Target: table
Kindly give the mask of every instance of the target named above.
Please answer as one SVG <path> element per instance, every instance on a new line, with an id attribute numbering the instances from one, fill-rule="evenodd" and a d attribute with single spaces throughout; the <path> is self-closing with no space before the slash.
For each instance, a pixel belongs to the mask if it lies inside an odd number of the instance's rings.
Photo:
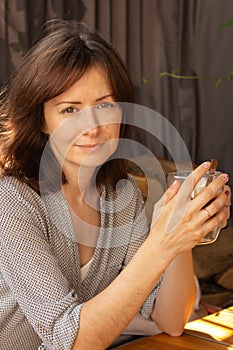
<path id="1" fill-rule="evenodd" d="M 187 323 L 183 335 L 179 337 L 172 337 L 164 333 L 159 334 L 151 337 L 147 337 L 126 345 L 120 347 L 121 349 L 130 350 L 149 350 L 153 349 L 170 350 L 186 349 L 197 350 L 209 350 L 207 349 L 216 350 L 233 349 L 233 306 L 202 318 Z"/>

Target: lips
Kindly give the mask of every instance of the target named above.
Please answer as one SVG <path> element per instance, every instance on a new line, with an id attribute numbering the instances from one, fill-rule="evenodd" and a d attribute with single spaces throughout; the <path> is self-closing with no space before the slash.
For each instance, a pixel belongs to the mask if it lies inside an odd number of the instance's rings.
<path id="1" fill-rule="evenodd" d="M 78 148 L 86 151 L 90 151 L 95 150 L 101 146 L 102 145 L 104 144 L 102 143 L 98 143 L 94 144 L 89 144 L 79 145 L 79 144 L 74 146 L 78 147 Z"/>

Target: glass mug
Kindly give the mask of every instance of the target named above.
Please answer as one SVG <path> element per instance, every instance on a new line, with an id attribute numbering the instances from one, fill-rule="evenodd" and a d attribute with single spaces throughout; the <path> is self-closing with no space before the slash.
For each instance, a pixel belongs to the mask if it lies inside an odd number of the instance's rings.
<path id="1" fill-rule="evenodd" d="M 214 171 L 214 173 L 210 173 L 209 170 L 199 181 L 195 187 L 191 194 L 191 198 L 193 198 L 198 195 L 198 193 L 206 187 L 207 181 L 210 182 L 215 178 L 219 176 L 222 173 L 219 171 Z M 185 181 L 185 180 L 191 173 L 191 171 L 181 171 L 179 172 L 172 172 L 167 174 L 167 183 L 169 187 L 176 178 L 181 184 Z M 215 230 L 208 233 L 198 244 L 199 245 L 209 244 L 215 242 L 217 239 L 219 235 L 221 229 L 221 225 L 218 225 L 218 226 Z M 222 190 L 223 192 L 223 187 Z"/>

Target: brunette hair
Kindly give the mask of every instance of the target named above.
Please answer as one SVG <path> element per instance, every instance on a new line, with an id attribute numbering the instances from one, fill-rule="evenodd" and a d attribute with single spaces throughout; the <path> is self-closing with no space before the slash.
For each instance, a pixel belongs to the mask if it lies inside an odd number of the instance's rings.
<path id="1" fill-rule="evenodd" d="M 7 86 L 1 93 L 0 118 L 0 176 L 14 176 L 27 183 L 39 193 L 39 173 L 41 157 L 48 138 L 41 130 L 44 122 L 43 107 L 44 103 L 70 88 L 89 68 L 96 66 L 101 67 L 106 73 L 115 100 L 119 102 L 133 102 L 133 87 L 127 71 L 119 55 L 110 43 L 106 42 L 98 32 L 91 30 L 83 23 L 61 20 L 53 20 L 46 23 L 39 37 L 31 49 L 22 60 L 16 71 L 12 76 Z M 118 180 L 127 177 L 126 162 L 122 159 L 114 159 L 102 165 L 96 177 L 98 187 L 101 183 L 115 186 Z M 120 138 L 128 137 L 129 129 L 127 125 L 121 124 Z M 47 176 L 52 165 L 48 163 Z M 65 179 L 63 174 L 63 184 Z"/>

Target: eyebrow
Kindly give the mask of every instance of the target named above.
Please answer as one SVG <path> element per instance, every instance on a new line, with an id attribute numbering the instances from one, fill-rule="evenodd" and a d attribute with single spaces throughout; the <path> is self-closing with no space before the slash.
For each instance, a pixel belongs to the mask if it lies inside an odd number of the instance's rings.
<path id="1" fill-rule="evenodd" d="M 55 106 L 57 106 L 61 104 L 82 104 L 82 102 L 78 101 L 62 101 L 55 104 Z M 108 97 L 113 97 L 113 95 L 112 94 L 108 94 L 103 96 L 102 96 L 94 101 L 97 102 L 102 100 Z"/>

